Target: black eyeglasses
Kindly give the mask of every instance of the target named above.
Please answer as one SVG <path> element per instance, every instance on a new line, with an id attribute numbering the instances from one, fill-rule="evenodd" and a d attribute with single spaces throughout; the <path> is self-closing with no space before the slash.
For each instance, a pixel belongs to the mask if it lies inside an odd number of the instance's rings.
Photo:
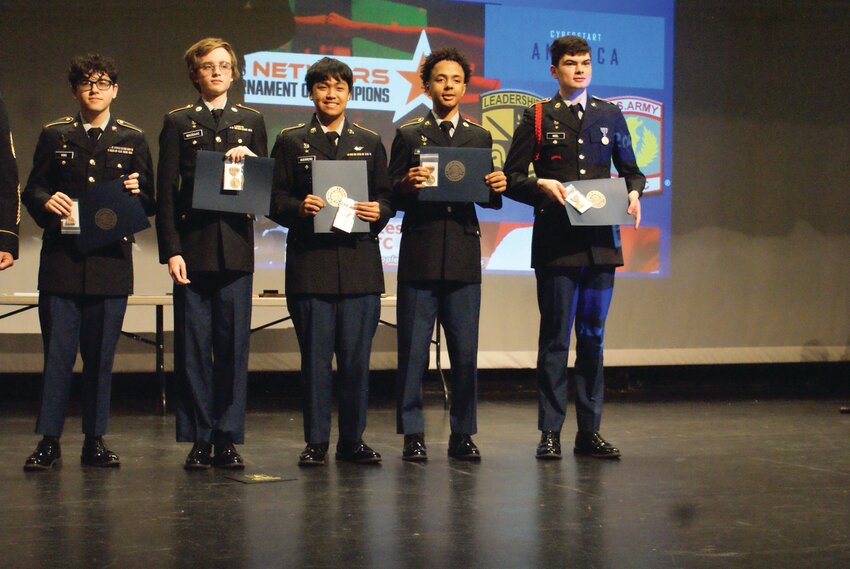
<path id="1" fill-rule="evenodd" d="M 197 69 L 205 73 L 213 73 L 217 67 L 221 72 L 228 72 L 232 70 L 232 63 L 224 61 L 217 64 L 209 62 L 204 63 L 198 66 Z"/>
<path id="2" fill-rule="evenodd" d="M 99 91 L 104 91 L 109 89 L 115 84 L 113 81 L 106 79 L 99 79 L 96 81 L 82 80 L 77 83 L 77 88 L 82 91 L 90 91 L 95 85 Z"/>

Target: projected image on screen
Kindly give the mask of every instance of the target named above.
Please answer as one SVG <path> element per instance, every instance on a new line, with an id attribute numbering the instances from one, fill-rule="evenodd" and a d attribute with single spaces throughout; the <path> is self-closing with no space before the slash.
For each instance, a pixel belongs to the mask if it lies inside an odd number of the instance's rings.
<path id="1" fill-rule="evenodd" d="M 474 72 L 461 105 L 461 114 L 490 130 L 494 141 L 493 158 L 497 168 L 503 165 L 515 129 L 525 108 L 556 93 L 558 83 L 549 75 L 549 44 L 560 35 L 582 35 L 592 47 L 593 80 L 588 93 L 618 104 L 627 119 L 638 164 L 647 177 L 641 229 L 622 228 L 626 275 L 661 276 L 668 275 L 671 204 L 672 78 L 672 0 L 633 2 L 615 12 L 614 2 L 596 2 L 591 12 L 586 4 L 549 1 L 505 1 L 499 5 L 454 1 L 395 2 L 386 0 L 310 2 L 294 1 L 295 32 L 289 42 L 245 55 L 244 100 L 264 113 L 271 136 L 284 127 L 308 121 L 314 109 L 304 80 L 308 66 L 325 55 L 343 60 L 354 70 L 354 85 L 346 113 L 348 119 L 379 133 L 388 148 L 399 125 L 426 114 L 431 102 L 423 93 L 418 71 L 423 58 L 436 48 L 456 47 L 468 56 Z M 501 210 L 480 209 L 483 269 L 490 273 L 530 273 L 530 248 L 533 211 L 527 206 L 506 199 Z M 265 219 L 257 225 L 257 269 L 282 267 L 285 263 L 285 229 Z M 391 220 L 379 237 L 385 269 L 393 270 L 397 264 L 401 233 L 401 217 Z"/>

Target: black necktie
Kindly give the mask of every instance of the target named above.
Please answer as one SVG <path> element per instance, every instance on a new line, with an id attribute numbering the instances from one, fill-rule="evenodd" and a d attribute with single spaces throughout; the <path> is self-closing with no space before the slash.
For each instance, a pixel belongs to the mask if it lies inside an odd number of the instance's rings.
<path id="1" fill-rule="evenodd" d="M 329 131 L 325 133 L 327 138 L 330 142 L 333 149 L 333 155 L 335 158 L 338 148 L 338 140 L 340 136 L 337 132 L 333 131 Z"/>
<path id="2" fill-rule="evenodd" d="M 583 109 L 581 104 L 580 103 L 576 103 L 571 105 L 570 106 L 571 111 L 575 114 L 576 118 L 580 121 L 582 120 L 583 113 Z"/>
<path id="3" fill-rule="evenodd" d="M 218 127 L 221 117 L 223 113 L 223 109 L 212 109 L 212 114 L 214 118 L 216 127 Z"/>
<path id="4" fill-rule="evenodd" d="M 451 142 L 452 138 L 451 132 L 453 125 L 451 121 L 442 121 L 439 126 L 442 131 L 444 135 L 445 146 L 451 146 Z"/>
<path id="5" fill-rule="evenodd" d="M 100 127 L 93 127 L 88 130 L 88 136 L 90 140 L 90 146 L 93 150 L 96 145 L 99 138 L 103 131 Z"/>

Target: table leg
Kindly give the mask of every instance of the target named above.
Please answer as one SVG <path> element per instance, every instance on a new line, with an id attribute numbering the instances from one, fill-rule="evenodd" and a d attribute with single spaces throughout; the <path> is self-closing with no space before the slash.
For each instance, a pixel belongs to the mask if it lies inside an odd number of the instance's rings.
<path id="1" fill-rule="evenodd" d="M 438 315 L 436 323 L 436 338 L 435 342 L 436 348 L 436 365 L 442 385 L 444 400 L 444 408 L 448 409 L 450 405 L 450 397 L 449 392 L 441 363 L 441 323 Z"/>
<path id="2" fill-rule="evenodd" d="M 164 351 L 165 353 L 164 342 L 163 318 L 164 306 L 159 304 L 155 306 L 156 312 L 156 374 L 160 389 L 160 411 L 163 416 L 167 411 L 166 388 L 165 372 L 164 367 Z"/>

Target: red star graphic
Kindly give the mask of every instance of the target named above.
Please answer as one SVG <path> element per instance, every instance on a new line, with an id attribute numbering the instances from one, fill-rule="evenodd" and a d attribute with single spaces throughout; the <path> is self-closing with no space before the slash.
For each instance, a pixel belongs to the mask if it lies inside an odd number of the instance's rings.
<path id="1" fill-rule="evenodd" d="M 409 103 L 422 93 L 421 79 L 419 75 L 421 67 L 424 62 L 425 57 L 423 53 L 415 71 L 398 71 L 410 84 L 410 89 L 406 103 Z"/>

